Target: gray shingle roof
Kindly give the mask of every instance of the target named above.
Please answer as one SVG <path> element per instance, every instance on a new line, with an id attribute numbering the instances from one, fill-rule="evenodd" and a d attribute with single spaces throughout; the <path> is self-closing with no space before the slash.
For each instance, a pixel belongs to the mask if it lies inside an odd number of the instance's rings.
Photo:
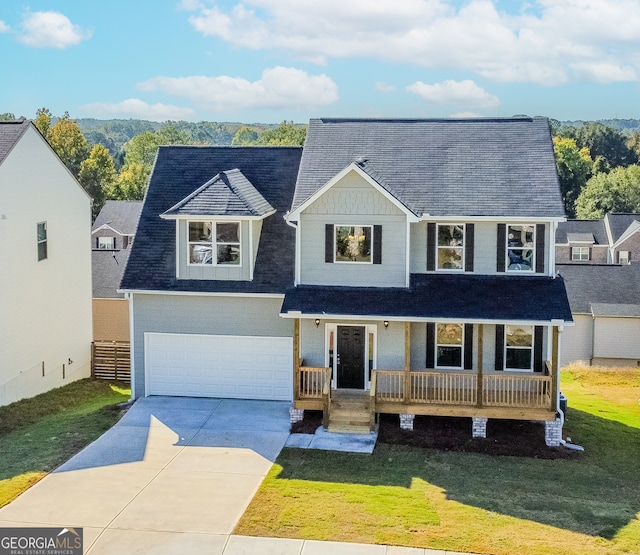
<path id="1" fill-rule="evenodd" d="M 595 238 L 595 244 L 604 245 L 608 245 L 608 238 L 603 220 L 567 220 L 569 221 L 559 223 L 556 233 L 555 244 L 566 244 L 570 242 L 569 237 L 572 236 L 571 239 L 575 240 L 573 236 L 578 236 L 583 235 Z"/>
<path id="2" fill-rule="evenodd" d="M 640 304 L 640 263 L 636 264 L 632 263 L 628 265 L 596 265 L 558 264 L 557 269 L 565 282 L 572 313 L 588 314 L 592 313 L 592 305 L 601 303 L 612 304 Z"/>
<path id="3" fill-rule="evenodd" d="M 94 298 L 122 298 L 124 294 L 117 291 L 129 257 L 130 249 L 116 251 L 108 250 L 92 250 L 92 286 Z"/>
<path id="4" fill-rule="evenodd" d="M 293 205 L 294 210 L 352 162 L 361 158 L 364 169 L 390 193 L 417 215 L 429 214 L 433 216 L 489 216 L 564 217 L 549 125 L 545 118 L 511 118 L 503 119 L 412 120 L 384 119 L 312 119 L 309 124 Z"/>
<path id="5" fill-rule="evenodd" d="M 624 233 L 634 221 L 640 221 L 640 214 L 607 214 L 605 217 L 608 222 L 612 237 L 613 243 L 615 243 Z"/>
<path id="6" fill-rule="evenodd" d="M 591 307 L 593 316 L 625 317 L 640 318 L 640 304 L 622 304 L 600 303 L 592 303 Z"/>
<path id="7" fill-rule="evenodd" d="M 302 149 L 298 147 L 222 147 L 160 146 L 145 199 L 134 243 L 121 285 L 122 289 L 209 292 L 283 293 L 294 282 L 295 231 L 285 221 L 283 215 L 291 205 Z M 276 213 L 264 219 L 255 265 L 253 281 L 177 280 L 176 275 L 175 222 L 159 216 L 220 173 L 234 168 L 239 169 L 268 203 L 276 209 Z"/>
<path id="8" fill-rule="evenodd" d="M 412 274 L 410 289 L 388 288 L 305 286 L 298 286 L 287 291 L 281 313 L 299 311 L 303 314 L 352 315 L 359 316 L 438 319 L 451 318 L 463 321 L 526 321 L 547 322 L 555 319 L 571 322 L 572 318 L 562 278 L 484 275 Z"/>
<path id="9" fill-rule="evenodd" d="M 142 201 L 127 201 L 107 200 L 95 220 L 92 226 L 92 232 L 103 225 L 107 225 L 122 235 L 135 235 L 136 229 L 142 208 Z"/>
<path id="10" fill-rule="evenodd" d="M 164 213 L 165 215 L 211 216 L 256 216 L 263 217 L 275 210 L 255 188 L 238 168 L 221 172 L 173 207 Z"/>
<path id="11" fill-rule="evenodd" d="M 15 146 L 31 124 L 27 119 L 23 121 L 4 121 L 0 122 L 0 164 L 2 164 L 13 148 Z"/>

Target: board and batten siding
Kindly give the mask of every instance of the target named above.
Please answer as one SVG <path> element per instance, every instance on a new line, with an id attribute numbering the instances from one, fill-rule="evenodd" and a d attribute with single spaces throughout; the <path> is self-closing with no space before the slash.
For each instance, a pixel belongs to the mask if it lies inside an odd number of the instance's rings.
<path id="1" fill-rule="evenodd" d="M 143 396 L 145 391 L 144 374 L 145 363 L 144 344 L 144 332 L 187 334 L 274 337 L 293 337 L 293 320 L 280 318 L 279 314 L 282 304 L 282 298 L 268 297 L 213 296 L 133 293 L 133 331 L 132 360 L 135 371 L 134 394 L 137 397 Z"/>
<path id="2" fill-rule="evenodd" d="M 406 266 L 407 219 L 405 214 L 354 171 L 349 173 L 302 212 L 299 223 L 300 243 L 300 283 L 310 285 L 398 287 L 406 287 Z M 326 224 L 335 225 L 382 225 L 382 257 L 381 264 L 350 263 L 325 263 L 325 228 Z"/>
<path id="3" fill-rule="evenodd" d="M 23 398 L 33 396 L 73 380 L 90 376 L 92 327 L 91 242 L 91 222 L 90 199 L 35 129 L 30 126 L 0 166 L 0 252 L 3 262 L 0 279 L 0 406 Z M 38 262 L 37 225 L 41 222 L 47 222 L 47 258 Z"/>
<path id="4" fill-rule="evenodd" d="M 188 220 L 178 220 L 178 243 L 179 247 L 178 264 L 178 278 L 183 279 L 214 280 L 226 280 L 247 281 L 251 279 L 251 267 L 255 261 L 262 223 L 261 219 L 250 224 L 248 220 L 240 220 L 240 241 L 241 261 L 240 265 L 189 265 L 188 260 L 189 255 L 188 240 Z M 206 220 L 206 218 L 196 219 L 192 221 Z M 253 227 L 253 233 L 251 233 L 250 227 Z M 250 246 L 253 240 L 253 249 Z M 253 260 L 250 258 L 253 251 Z M 214 251 L 213 256 L 217 255 Z"/>

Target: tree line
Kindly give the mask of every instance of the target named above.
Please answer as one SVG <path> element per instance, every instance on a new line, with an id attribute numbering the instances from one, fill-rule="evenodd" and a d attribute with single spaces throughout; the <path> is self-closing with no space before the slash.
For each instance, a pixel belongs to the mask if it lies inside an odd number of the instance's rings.
<path id="1" fill-rule="evenodd" d="M 278 126 L 238 124 L 175 122 L 160 123 L 137 120 L 81 120 L 82 126 L 67 113 L 56 119 L 47 108 L 40 108 L 33 122 L 61 159 L 93 199 L 93 217 L 97 215 L 106 200 L 142 200 L 158 149 L 162 145 L 195 145 L 228 144 L 236 146 L 257 145 L 304 145 L 306 126 L 284 121 Z M 550 119 L 554 151 L 562 198 L 568 218 L 598 219 L 608 212 L 640 212 L 640 122 L 636 120 L 622 120 L 622 130 L 613 126 L 617 122 L 564 122 Z M 0 114 L 0 120 L 16 120 L 12 113 Z"/>
<path id="2" fill-rule="evenodd" d="M 102 132 L 95 129 L 83 133 L 79 124 L 66 113 L 60 118 L 55 118 L 47 108 L 40 108 L 32 121 L 62 161 L 92 198 L 92 216 L 96 217 L 106 200 L 142 200 L 145 192 L 159 146 L 166 145 L 212 145 L 212 132 L 221 134 L 213 144 L 252 145 L 303 145 L 307 127 L 284 121 L 278 127 L 237 125 L 235 135 L 229 135 L 224 124 L 210 124 L 203 122 L 194 125 L 186 122 L 167 122 L 134 134 L 115 154 L 109 150 L 115 146 L 109 143 Z M 15 120 L 13 113 L 0 114 L 0 120 Z M 131 126 L 139 125 L 140 121 L 132 120 Z M 87 136 L 98 140 L 94 143 Z"/>

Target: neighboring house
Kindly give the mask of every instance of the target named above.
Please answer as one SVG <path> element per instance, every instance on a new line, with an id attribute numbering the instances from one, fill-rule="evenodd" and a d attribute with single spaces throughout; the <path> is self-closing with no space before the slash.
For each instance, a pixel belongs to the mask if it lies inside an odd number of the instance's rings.
<path id="1" fill-rule="evenodd" d="M 129 325 L 129 303 L 118 289 L 127 261 L 142 207 L 142 201 L 106 201 L 92 226 L 92 240 L 93 244 L 92 259 L 93 303 L 93 341 L 109 341 L 128 342 L 130 334 Z"/>
<path id="2" fill-rule="evenodd" d="M 548 122 L 542 118 L 452 120 L 379 120 L 313 119 L 309 124 L 305 148 L 160 147 L 122 287 L 132 306 L 133 395 L 189 395 L 293 400 L 292 421 L 301 418 L 305 409 L 323 410 L 329 428 L 344 425 L 345 403 L 348 419 L 371 426 L 376 413 L 399 413 L 402 427 L 411 428 L 415 414 L 473 417 L 473 436 L 485 437 L 488 417 L 545 421 L 547 443 L 557 446 L 562 438 L 559 414 L 559 331 L 572 320 L 563 280 L 556 277 L 554 242 L 556 226 L 564 217 Z"/>
<path id="3" fill-rule="evenodd" d="M 30 121 L 0 123 L 0 254 L 5 262 L 0 274 L 0 405 L 5 405 L 20 399 L 33 396 L 71 381 L 90 376 L 91 318 L 91 265 L 89 237 L 91 221 L 90 198 Z"/>
<path id="4" fill-rule="evenodd" d="M 561 361 L 562 365 L 578 361 L 588 364 L 611 366 L 640 366 L 640 264 L 616 265 L 595 265 L 581 266 L 574 264 L 565 264 L 556 266 L 566 285 L 575 326 L 563 331 Z"/>
<path id="5" fill-rule="evenodd" d="M 603 220 L 571 220 L 559 223 L 556 235 L 556 263 L 597 264 L 626 264 L 640 260 L 640 214 L 606 214 Z"/>

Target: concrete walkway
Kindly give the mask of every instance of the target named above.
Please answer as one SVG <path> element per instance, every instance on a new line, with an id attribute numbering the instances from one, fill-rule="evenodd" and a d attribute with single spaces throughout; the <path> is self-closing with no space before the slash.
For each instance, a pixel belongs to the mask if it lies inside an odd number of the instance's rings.
<path id="1" fill-rule="evenodd" d="M 151 554 L 204 553 L 215 555 L 282 554 L 313 555 L 323 553 L 354 555 L 445 554 L 440 551 L 318 541 L 244 537 L 230 535 L 289 436 L 288 402 L 155 397 L 139 399 L 116 426 L 0 511 L 0 527 L 82 527 L 84 531 L 84 552 L 90 555 L 133 553 Z"/>

